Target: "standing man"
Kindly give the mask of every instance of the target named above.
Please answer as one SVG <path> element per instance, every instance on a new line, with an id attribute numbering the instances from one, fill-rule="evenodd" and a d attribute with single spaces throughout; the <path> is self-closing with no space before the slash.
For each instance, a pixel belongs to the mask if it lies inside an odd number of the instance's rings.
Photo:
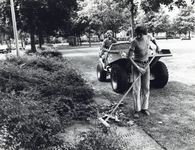
<path id="1" fill-rule="evenodd" d="M 104 40 L 100 49 L 100 57 L 101 57 L 103 62 L 105 63 L 103 64 L 106 64 L 106 60 L 108 53 L 109 47 L 110 47 L 112 43 L 116 43 L 117 41 L 114 37 L 113 39 L 113 34 L 112 30 L 108 30 L 105 35 L 106 37 Z"/>
<path id="2" fill-rule="evenodd" d="M 131 45 L 129 49 L 128 55 L 127 57 L 130 61 L 133 66 L 133 77 L 134 81 L 139 75 L 141 73 L 142 75 L 137 81 L 133 87 L 134 110 L 134 118 L 139 118 L 139 114 L 140 112 L 148 116 L 150 115 L 150 112 L 148 110 L 149 105 L 150 85 L 150 67 L 149 67 L 145 69 L 149 61 L 149 57 L 150 51 L 149 49 L 150 45 L 150 41 L 152 41 L 156 46 L 156 51 L 158 54 L 159 50 L 158 46 L 155 39 L 155 38 L 148 34 L 147 35 L 147 30 L 144 26 L 140 25 L 136 27 L 135 31 L 136 37 L 132 40 Z M 140 99 L 143 98 L 142 100 Z"/>

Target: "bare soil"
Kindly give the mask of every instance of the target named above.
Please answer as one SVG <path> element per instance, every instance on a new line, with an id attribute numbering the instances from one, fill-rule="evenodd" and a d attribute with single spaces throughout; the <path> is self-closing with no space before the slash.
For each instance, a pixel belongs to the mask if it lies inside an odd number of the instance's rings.
<path id="1" fill-rule="evenodd" d="M 137 125 L 143 129 L 146 133 L 160 145 L 165 149 L 172 150 L 195 150 L 195 84 L 195 80 L 194 76 L 195 72 L 195 50 L 193 46 L 195 39 L 183 41 L 173 39 L 169 40 L 158 40 L 157 42 L 160 46 L 160 48 L 166 49 L 170 49 L 174 57 L 170 57 L 159 59 L 164 62 L 168 68 L 169 72 L 169 82 L 164 88 L 160 89 L 151 89 L 150 102 L 150 108 L 151 116 L 147 117 L 141 115 L 140 119 L 134 120 L 132 116 L 133 110 L 133 101 L 131 92 L 124 100 L 125 106 L 123 110 L 126 116 L 135 121 Z M 96 93 L 96 97 L 103 95 L 109 101 L 101 101 L 101 97 L 98 101 L 99 105 L 102 105 L 107 102 L 113 101 L 118 102 L 122 95 L 116 93 L 112 91 L 109 78 L 107 82 L 98 82 L 96 75 L 96 68 L 98 61 L 98 57 L 99 45 L 94 45 L 96 46 L 82 48 L 71 50 L 61 50 L 65 56 L 70 62 L 86 79 L 93 87 Z"/>

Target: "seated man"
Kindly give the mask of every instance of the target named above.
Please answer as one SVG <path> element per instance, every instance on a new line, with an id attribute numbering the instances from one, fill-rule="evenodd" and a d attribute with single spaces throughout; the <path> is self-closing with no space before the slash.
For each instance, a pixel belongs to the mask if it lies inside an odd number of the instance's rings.
<path id="1" fill-rule="evenodd" d="M 110 30 L 108 30 L 105 35 L 106 37 L 104 40 L 100 49 L 100 57 L 101 57 L 103 62 L 106 63 L 106 61 L 108 53 L 109 47 L 110 47 L 112 43 L 116 43 L 118 41 L 114 38 L 113 37 L 113 32 Z"/>

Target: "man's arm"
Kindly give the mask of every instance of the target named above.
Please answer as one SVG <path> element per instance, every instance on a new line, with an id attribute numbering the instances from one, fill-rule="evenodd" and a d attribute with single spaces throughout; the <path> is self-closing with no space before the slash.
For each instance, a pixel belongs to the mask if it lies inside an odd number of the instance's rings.
<path id="1" fill-rule="evenodd" d="M 150 35 L 149 35 L 151 40 L 154 45 L 156 45 L 156 52 L 159 53 L 159 47 L 157 43 L 155 38 Z"/>
<path id="2" fill-rule="evenodd" d="M 159 53 L 160 51 L 159 46 L 157 44 L 155 39 L 152 40 L 152 41 L 156 46 L 156 53 Z"/>
<path id="3" fill-rule="evenodd" d="M 132 49 L 131 51 L 131 47 L 128 52 L 127 57 L 133 66 L 142 74 L 146 73 L 145 72 L 145 69 L 138 66 L 135 62 L 133 58 L 133 53 L 134 53 Z"/>
<path id="4" fill-rule="evenodd" d="M 117 43 L 117 40 L 114 38 L 113 37 L 112 43 Z"/>
<path id="5" fill-rule="evenodd" d="M 107 52 L 108 50 L 106 47 L 106 43 L 107 39 L 104 39 L 104 41 L 102 43 L 101 49 L 103 52 Z"/>

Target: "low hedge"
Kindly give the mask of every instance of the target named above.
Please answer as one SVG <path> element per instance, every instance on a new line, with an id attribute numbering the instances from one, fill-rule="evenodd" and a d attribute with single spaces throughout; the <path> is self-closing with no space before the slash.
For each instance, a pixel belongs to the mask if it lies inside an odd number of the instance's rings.
<path id="1" fill-rule="evenodd" d="M 90 117 L 96 117 L 96 106 L 93 100 L 94 91 L 93 90 L 82 77 L 79 72 L 71 67 L 67 60 L 63 59 L 61 54 L 51 55 L 51 52 L 45 53 L 34 56 L 18 57 L 12 57 L 0 62 L 0 103 L 1 101 L 0 110 L 0 131 L 3 136 L 4 140 L 3 144 L 0 146 L 6 149 L 13 148 L 13 149 L 22 148 L 32 150 L 37 149 L 46 149 L 49 147 L 60 147 L 64 143 L 57 134 L 61 132 L 75 120 L 86 120 Z M 46 57 L 48 53 L 49 57 Z"/>
<path id="2" fill-rule="evenodd" d="M 111 130 L 110 132 L 106 134 L 102 132 L 103 131 L 98 128 L 93 129 L 89 130 L 91 131 L 78 133 L 77 138 L 79 138 L 79 140 L 75 139 L 75 143 L 67 142 L 64 144 L 64 149 L 67 150 L 121 150 L 128 149 L 128 147 L 126 145 L 127 142 L 123 141 L 122 140 L 120 136 L 120 135 L 117 134 L 115 130 Z"/>

